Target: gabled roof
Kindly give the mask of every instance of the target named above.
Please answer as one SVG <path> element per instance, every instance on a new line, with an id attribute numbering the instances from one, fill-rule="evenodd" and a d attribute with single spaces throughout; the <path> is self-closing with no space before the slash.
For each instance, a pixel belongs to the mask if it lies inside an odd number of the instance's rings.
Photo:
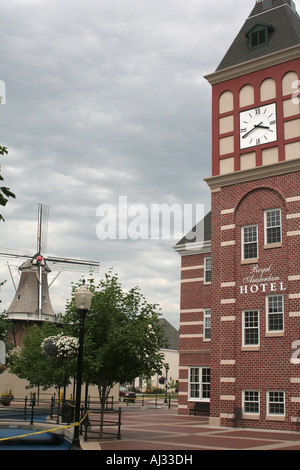
<path id="1" fill-rule="evenodd" d="M 160 321 L 159 322 L 163 327 L 164 328 L 167 341 L 167 347 L 163 347 L 163 349 L 176 350 L 180 349 L 179 348 L 179 331 L 174 328 L 166 319 L 162 318 L 158 320 Z"/>
<path id="2" fill-rule="evenodd" d="M 182 238 L 175 246 L 183 245 L 187 244 L 203 242 L 206 242 L 211 240 L 211 212 L 210 212 L 194 226 L 191 231 Z M 199 239 L 198 237 L 200 234 L 201 238 Z"/>
<path id="3" fill-rule="evenodd" d="M 172 248 L 180 254 L 178 255 L 185 256 L 190 254 L 203 253 L 209 253 L 211 250 L 211 211 L 202 219 Z"/>
<path id="4" fill-rule="evenodd" d="M 222 60 L 218 66 L 217 71 L 221 70 L 270 54 L 295 46 L 300 44 L 300 18 L 295 8 L 293 0 L 264 0 L 257 1 L 254 8 Z M 274 30 L 270 33 L 267 47 L 255 50 L 250 50 L 247 35 L 254 27 L 260 24 L 267 25 Z"/>

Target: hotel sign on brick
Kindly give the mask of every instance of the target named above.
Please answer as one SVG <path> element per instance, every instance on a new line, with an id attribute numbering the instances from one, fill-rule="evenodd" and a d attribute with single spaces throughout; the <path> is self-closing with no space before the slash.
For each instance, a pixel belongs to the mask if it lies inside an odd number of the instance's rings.
<path id="1" fill-rule="evenodd" d="M 272 271 L 272 265 L 265 267 L 261 268 L 255 265 L 250 269 L 249 275 L 243 278 L 243 282 L 240 286 L 239 292 L 241 295 L 246 294 L 251 294 L 259 292 L 268 293 L 283 291 L 285 291 L 284 283 L 279 276 L 274 275 Z"/>

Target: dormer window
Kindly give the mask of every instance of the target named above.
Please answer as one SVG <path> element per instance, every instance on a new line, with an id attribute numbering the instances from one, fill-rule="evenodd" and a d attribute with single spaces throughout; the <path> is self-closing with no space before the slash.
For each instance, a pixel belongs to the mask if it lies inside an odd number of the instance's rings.
<path id="1" fill-rule="evenodd" d="M 251 39 L 251 46 L 252 48 L 261 46 L 266 44 L 267 42 L 267 38 L 266 29 L 260 29 L 260 30 L 253 32 L 250 37 Z"/>
<path id="2" fill-rule="evenodd" d="M 246 35 L 247 39 L 248 37 L 249 45 L 249 50 L 251 51 L 255 51 L 258 49 L 266 47 L 268 45 L 269 41 L 270 34 L 274 31 L 274 29 L 271 25 L 261 24 L 256 24 Z"/>

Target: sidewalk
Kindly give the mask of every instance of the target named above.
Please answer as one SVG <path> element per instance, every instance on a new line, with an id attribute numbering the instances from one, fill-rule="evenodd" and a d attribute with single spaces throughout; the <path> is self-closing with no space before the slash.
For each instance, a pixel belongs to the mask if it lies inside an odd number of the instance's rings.
<path id="1" fill-rule="evenodd" d="M 182 416 L 177 414 L 177 409 L 146 409 L 132 410 L 123 408 L 122 415 L 121 440 L 114 440 L 88 441 L 86 448 L 108 451 L 123 451 L 127 450 L 140 451 L 144 450 L 173 451 L 218 450 L 300 450 L 300 432 L 283 432 L 263 430 L 255 430 L 224 428 L 215 428 L 208 425 L 208 417 Z"/>

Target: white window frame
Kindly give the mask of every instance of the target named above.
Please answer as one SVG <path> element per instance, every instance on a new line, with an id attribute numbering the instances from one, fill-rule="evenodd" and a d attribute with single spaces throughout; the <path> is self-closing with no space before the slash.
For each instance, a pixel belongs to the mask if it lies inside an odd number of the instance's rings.
<path id="1" fill-rule="evenodd" d="M 269 333 L 284 332 L 284 296 L 281 294 L 274 294 L 276 293 L 269 295 L 266 296 L 266 332 Z M 269 326 L 270 315 L 282 315 L 282 328 L 280 329 L 270 329 Z M 271 297 L 276 298 L 274 297 L 278 297 L 282 298 L 282 311 L 272 312 L 269 311 L 270 307 L 270 299 Z"/>
<path id="2" fill-rule="evenodd" d="M 208 382 L 204 382 L 203 379 L 204 373 L 203 375 L 204 370 L 209 369 L 210 371 L 210 367 L 191 367 L 189 368 L 188 389 L 188 399 L 189 401 L 193 401 L 210 402 L 210 398 L 204 397 L 203 398 L 204 392 L 204 385 L 209 383 Z M 198 381 L 191 381 L 192 377 L 192 370 L 198 370 Z M 191 396 L 192 392 L 192 385 L 198 385 L 198 396 Z"/>
<path id="3" fill-rule="evenodd" d="M 250 389 L 252 390 L 243 390 L 242 395 L 242 402 L 243 414 L 255 415 L 259 415 L 260 413 L 260 393 L 258 390 L 254 390 Z M 246 408 L 246 404 L 250 403 L 257 403 L 258 405 L 258 411 L 249 410 L 249 412 Z M 254 400 L 246 400 L 246 395 L 247 393 L 251 394 L 257 394 L 257 400 L 253 399 Z"/>
<path id="4" fill-rule="evenodd" d="M 285 399 L 285 392 L 281 390 L 270 390 L 268 391 L 267 392 L 267 416 L 279 416 L 284 417 L 286 412 Z M 273 403 L 279 403 L 283 404 L 283 413 L 271 413 L 270 410 L 270 404 Z M 270 400 L 270 394 L 273 393 L 282 394 L 283 396 L 283 402 L 276 401 Z"/>
<path id="5" fill-rule="evenodd" d="M 210 341 L 211 339 L 211 309 L 204 309 L 203 318 L 203 341 Z M 206 336 L 208 331 L 209 329 L 209 337 Z"/>
<path id="6" fill-rule="evenodd" d="M 256 224 L 250 224 L 252 225 L 243 226 L 242 229 L 242 260 L 245 261 L 255 260 L 258 259 L 258 225 Z M 245 258 L 245 244 L 256 243 L 256 257 L 250 258 Z M 254 228 L 255 226 L 256 230 L 256 242 L 245 242 L 245 230 L 250 228 Z"/>
<path id="7" fill-rule="evenodd" d="M 267 246 L 277 245 L 281 245 L 282 241 L 282 225 L 281 208 L 276 208 L 272 209 L 269 209 L 264 211 L 264 245 Z M 280 219 L 280 225 L 276 225 L 268 227 L 267 222 L 267 218 L 269 213 L 276 212 L 274 211 L 279 211 Z M 276 227 L 280 227 L 280 241 L 270 242 L 268 242 L 268 230 L 274 228 L 278 228 Z"/>
<path id="8" fill-rule="evenodd" d="M 211 284 L 211 257 L 206 257 L 208 258 L 204 258 L 204 284 Z M 210 260 L 210 269 L 207 269 L 207 261 Z M 208 282 L 207 278 L 207 275 L 208 271 L 210 274 L 210 279 Z"/>
<path id="9" fill-rule="evenodd" d="M 255 346 L 259 346 L 260 344 L 260 322 L 259 318 L 260 318 L 258 309 L 246 309 L 242 311 L 242 346 L 248 347 Z M 253 312 L 257 313 L 257 317 L 258 325 L 257 327 L 247 327 L 247 329 L 257 329 L 258 331 L 258 342 L 256 343 L 247 344 L 245 341 L 246 326 L 245 325 L 245 317 L 248 312 Z"/>

